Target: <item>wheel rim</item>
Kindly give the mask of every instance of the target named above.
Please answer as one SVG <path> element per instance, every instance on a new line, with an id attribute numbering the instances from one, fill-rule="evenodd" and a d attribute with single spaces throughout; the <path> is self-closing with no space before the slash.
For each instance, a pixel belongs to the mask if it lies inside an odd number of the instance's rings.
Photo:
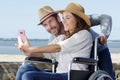
<path id="1" fill-rule="evenodd" d="M 98 75 L 99 76 L 95 79 L 98 80 L 112 80 L 110 76 L 105 74 L 102 74 Z"/>

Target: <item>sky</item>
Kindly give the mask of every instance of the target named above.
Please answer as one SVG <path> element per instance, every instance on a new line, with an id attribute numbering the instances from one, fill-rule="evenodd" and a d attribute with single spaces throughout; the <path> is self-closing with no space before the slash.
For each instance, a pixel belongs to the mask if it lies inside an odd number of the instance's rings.
<path id="1" fill-rule="evenodd" d="M 17 38 L 18 34 L 19 33 L 17 33 L 19 29 L 25 29 L 27 37 L 29 38 L 36 39 L 47 39 L 51 36 L 50 35 L 47 31 L 46 33 L 45 29 L 41 26 L 36 25 L 39 23 L 38 12 L 39 8 L 40 8 L 47 5 L 51 6 L 54 10 L 59 10 L 63 9 L 71 2 L 77 2 L 82 5 L 85 9 L 85 11 L 87 15 L 94 14 L 107 14 L 111 16 L 112 18 L 113 23 L 112 28 L 111 34 L 108 40 L 120 40 L 119 33 L 120 35 L 120 8 L 119 10 L 120 4 L 120 0 L 1 0 L 0 3 L 0 38 Z M 95 27 L 92 29 L 99 33 L 100 31 L 100 27 L 96 26 L 98 27 Z"/>

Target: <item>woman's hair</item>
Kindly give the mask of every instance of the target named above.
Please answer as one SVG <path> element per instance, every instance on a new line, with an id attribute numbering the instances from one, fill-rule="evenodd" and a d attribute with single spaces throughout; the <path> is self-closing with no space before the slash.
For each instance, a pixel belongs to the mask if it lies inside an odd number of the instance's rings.
<path id="1" fill-rule="evenodd" d="M 77 22 L 76 28 L 74 32 L 74 33 L 70 34 L 69 32 L 66 32 L 66 36 L 68 36 L 65 38 L 68 38 L 72 36 L 73 34 L 79 32 L 81 30 L 88 30 L 89 32 L 89 25 L 87 25 L 85 21 L 81 18 L 75 14 L 73 12 L 72 14 L 75 18 Z"/>
<path id="2" fill-rule="evenodd" d="M 72 13 L 72 14 L 76 19 L 77 23 L 76 27 L 77 25 L 77 31 L 84 30 L 89 30 L 89 25 L 87 25 L 85 21 L 81 18 L 75 14 Z"/>

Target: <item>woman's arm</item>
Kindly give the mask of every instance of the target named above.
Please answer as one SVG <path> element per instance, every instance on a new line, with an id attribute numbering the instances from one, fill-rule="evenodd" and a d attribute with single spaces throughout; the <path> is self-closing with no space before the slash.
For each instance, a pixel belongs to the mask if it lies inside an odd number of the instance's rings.
<path id="1" fill-rule="evenodd" d="M 51 44 L 51 45 L 39 47 L 34 47 L 23 45 L 22 44 L 21 48 L 26 56 L 34 56 L 35 57 L 40 56 L 44 53 L 52 53 L 59 52 L 61 49 L 59 45 L 60 44 Z"/>
<path id="2" fill-rule="evenodd" d="M 46 46 L 40 47 L 32 47 L 30 44 L 28 39 L 27 38 L 26 36 L 25 43 L 21 43 L 23 44 L 19 43 L 21 42 L 21 38 L 19 36 L 18 39 L 18 45 L 17 46 L 19 50 L 23 51 L 23 52 L 26 56 L 39 57 L 43 57 L 43 53 L 52 53 L 59 52 L 61 48 L 60 48 L 59 44 L 54 44 Z"/>
<path id="3" fill-rule="evenodd" d="M 58 44 L 53 44 L 49 45 L 40 47 L 31 47 L 29 51 L 32 53 L 40 52 L 41 53 L 52 53 L 59 52 L 61 48 L 60 47 Z"/>

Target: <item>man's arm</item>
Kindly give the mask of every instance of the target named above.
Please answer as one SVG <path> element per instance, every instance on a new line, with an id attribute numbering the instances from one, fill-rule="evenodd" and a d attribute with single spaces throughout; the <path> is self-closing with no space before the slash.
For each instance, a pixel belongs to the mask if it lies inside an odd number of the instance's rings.
<path id="1" fill-rule="evenodd" d="M 101 29 L 100 37 L 101 36 L 106 36 L 104 37 L 108 38 L 111 32 L 112 26 L 112 20 L 111 16 L 104 14 L 91 14 L 93 15 L 88 15 L 89 18 L 91 22 L 91 27 L 94 26 L 100 25 Z"/>

